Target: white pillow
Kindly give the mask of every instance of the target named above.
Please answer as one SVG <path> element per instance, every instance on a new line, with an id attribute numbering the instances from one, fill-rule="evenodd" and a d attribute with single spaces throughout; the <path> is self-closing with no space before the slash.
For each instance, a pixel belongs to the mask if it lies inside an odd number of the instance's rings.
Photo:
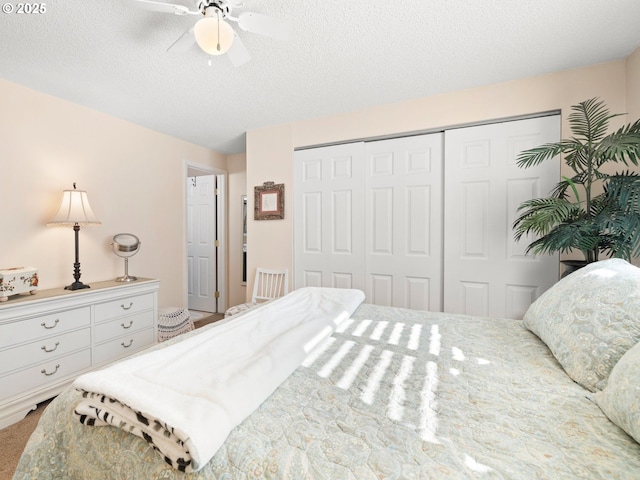
<path id="1" fill-rule="evenodd" d="M 640 443 L 640 343 L 628 350 L 615 366 L 610 374 L 607 386 L 603 391 L 596 393 L 595 397 L 597 403 L 608 418 Z"/>
<path id="2" fill-rule="evenodd" d="M 588 265 L 562 279 L 542 295 L 530 306 L 523 319 L 525 326 L 539 337 L 548 347 L 570 377 L 575 381 L 591 391 L 604 389 L 611 370 L 620 358 L 633 346 L 640 341 L 640 269 L 621 259 L 609 259 Z"/>

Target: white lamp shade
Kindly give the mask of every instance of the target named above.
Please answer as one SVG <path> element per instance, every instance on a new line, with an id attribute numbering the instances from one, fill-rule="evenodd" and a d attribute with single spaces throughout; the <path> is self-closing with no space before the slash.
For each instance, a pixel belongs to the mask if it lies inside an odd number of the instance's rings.
<path id="1" fill-rule="evenodd" d="M 210 55 L 221 55 L 227 52 L 233 43 L 234 37 L 234 32 L 232 27 L 226 21 L 213 17 L 207 17 L 198 21 L 194 28 L 194 35 L 197 43 L 201 49 Z"/>
<path id="2" fill-rule="evenodd" d="M 64 190 L 62 200 L 55 216 L 48 222 L 47 226 L 53 226 L 57 225 L 64 226 L 72 226 L 76 224 L 81 225 L 97 225 L 101 223 L 92 211 L 88 201 L 86 191 L 78 190 Z"/>

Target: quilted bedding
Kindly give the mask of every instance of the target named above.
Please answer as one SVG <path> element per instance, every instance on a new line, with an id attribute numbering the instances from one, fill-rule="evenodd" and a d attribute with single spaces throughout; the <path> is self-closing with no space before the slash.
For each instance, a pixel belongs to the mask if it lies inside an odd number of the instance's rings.
<path id="1" fill-rule="evenodd" d="M 112 427 L 93 429 L 81 425 L 72 415 L 81 394 L 70 388 L 54 400 L 44 413 L 18 465 L 14 479 L 54 478 L 87 479 L 315 479 L 549 479 L 640 478 L 640 445 L 605 417 L 593 400 L 593 394 L 570 379 L 545 345 L 519 321 L 483 318 L 361 305 L 350 320 L 344 321 L 262 405 L 231 432 L 222 448 L 201 471 L 184 475 L 166 464 L 144 440 Z M 178 338 L 153 348 L 163 348 Z M 198 329 L 183 336 L 199 335 Z"/>

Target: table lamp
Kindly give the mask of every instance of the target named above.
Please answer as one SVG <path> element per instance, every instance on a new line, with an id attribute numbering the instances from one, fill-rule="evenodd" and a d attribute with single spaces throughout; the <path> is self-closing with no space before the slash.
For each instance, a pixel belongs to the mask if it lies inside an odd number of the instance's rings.
<path id="1" fill-rule="evenodd" d="M 99 225 L 101 223 L 92 211 L 89 204 L 86 191 L 76 190 L 76 184 L 74 181 L 73 186 L 73 190 L 64 190 L 62 200 L 55 216 L 47 224 L 47 226 L 72 226 L 75 233 L 75 249 L 74 276 L 75 281 L 71 284 L 63 287 L 68 290 L 75 290 L 89 288 L 91 286 L 80 282 L 79 239 L 80 225 Z"/>

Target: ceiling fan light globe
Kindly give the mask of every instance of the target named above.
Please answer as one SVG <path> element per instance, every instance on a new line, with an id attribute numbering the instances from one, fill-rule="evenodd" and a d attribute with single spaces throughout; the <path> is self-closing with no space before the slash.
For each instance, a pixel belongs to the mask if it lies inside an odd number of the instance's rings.
<path id="1" fill-rule="evenodd" d="M 226 53 L 232 45 L 234 38 L 234 32 L 232 27 L 226 22 L 213 17 L 207 17 L 198 21 L 194 28 L 194 35 L 197 43 L 201 49 L 210 55 L 221 55 Z M 220 30 L 218 33 L 218 27 Z"/>

